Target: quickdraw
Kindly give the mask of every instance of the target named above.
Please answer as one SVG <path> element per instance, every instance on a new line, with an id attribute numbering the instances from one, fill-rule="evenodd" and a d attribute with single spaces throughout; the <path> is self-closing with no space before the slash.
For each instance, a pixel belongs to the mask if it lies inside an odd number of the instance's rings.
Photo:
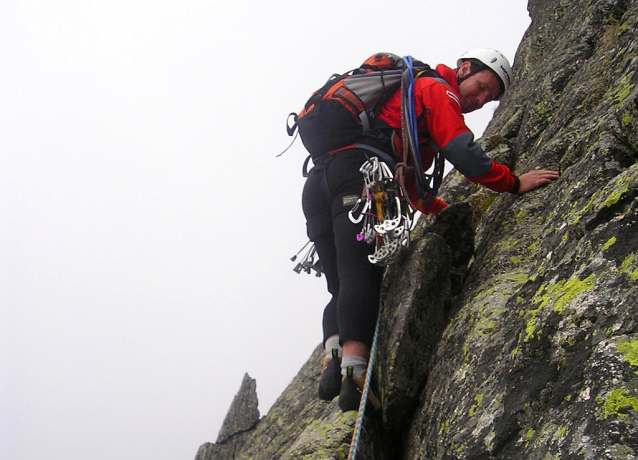
<path id="1" fill-rule="evenodd" d="M 356 239 L 376 246 L 373 254 L 368 256 L 369 261 L 374 264 L 384 266 L 389 265 L 396 261 L 402 249 L 409 247 L 409 237 L 412 226 L 412 212 L 409 206 L 404 205 L 400 187 L 387 164 L 376 157 L 371 157 L 361 166 L 360 170 L 364 178 L 364 186 L 361 197 L 349 212 L 350 221 L 356 224 L 363 222 L 362 229 Z"/>
<path id="2" fill-rule="evenodd" d="M 307 246 L 311 244 L 310 248 L 308 250 L 301 261 L 292 269 L 297 273 L 300 274 L 302 271 L 308 274 L 315 270 L 317 277 L 320 277 L 322 273 L 322 269 L 315 246 L 309 240 L 301 249 L 297 254 L 291 257 L 291 261 L 295 261 L 297 257 Z"/>

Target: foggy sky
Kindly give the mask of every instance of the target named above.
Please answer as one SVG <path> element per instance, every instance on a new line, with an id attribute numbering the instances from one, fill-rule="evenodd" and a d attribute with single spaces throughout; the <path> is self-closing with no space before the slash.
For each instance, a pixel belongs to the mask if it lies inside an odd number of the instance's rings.
<path id="1" fill-rule="evenodd" d="M 213 442 L 245 372 L 255 378 L 263 416 L 320 342 L 322 309 L 328 299 L 323 278 L 295 274 L 289 258 L 307 242 L 300 202 L 304 149 L 299 141 L 280 158 L 275 156 L 289 145 L 284 125 L 289 112 L 299 110 L 308 96 L 333 73 L 352 69 L 374 52 L 385 51 L 452 66 L 464 51 L 485 46 L 499 49 L 512 59 L 529 21 L 525 2 L 517 0 L 462 1 L 450 4 L 423 1 L 211 2 L 189 0 L 39 1 L 4 0 L 0 12 L 0 458 L 9 460 L 68 459 L 172 460 L 194 457 L 201 443 Z M 483 132 L 496 103 L 466 119 L 477 135 Z"/>

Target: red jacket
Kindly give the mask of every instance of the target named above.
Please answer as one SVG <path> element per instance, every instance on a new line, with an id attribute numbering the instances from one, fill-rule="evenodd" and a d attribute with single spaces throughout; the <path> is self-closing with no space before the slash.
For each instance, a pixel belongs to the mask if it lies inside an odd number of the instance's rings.
<path id="1" fill-rule="evenodd" d="M 449 67 L 439 64 L 435 69 L 442 79 L 423 77 L 415 80 L 415 105 L 418 122 L 417 126 L 421 148 L 421 157 L 424 171 L 431 167 L 434 157 L 434 151 L 426 144 L 429 138 L 440 147 L 444 158 L 452 163 L 456 169 L 472 182 L 478 183 L 500 193 L 513 191 L 518 181 L 509 168 L 490 159 L 475 141 L 472 133 L 466 125 L 462 114 L 456 72 Z M 416 192 L 415 180 L 412 175 L 406 175 L 406 187 L 414 208 L 425 214 L 438 214 L 447 204 L 443 201 L 435 198 L 427 202 L 420 201 Z M 397 130 L 401 129 L 401 96 L 399 90 L 384 105 L 376 116 Z"/>

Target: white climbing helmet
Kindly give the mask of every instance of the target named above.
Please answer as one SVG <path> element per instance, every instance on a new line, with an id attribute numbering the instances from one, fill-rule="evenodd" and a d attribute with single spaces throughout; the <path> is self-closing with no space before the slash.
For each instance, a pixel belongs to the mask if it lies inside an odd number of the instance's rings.
<path id="1" fill-rule="evenodd" d="M 460 67 L 465 60 L 474 59 L 479 61 L 487 67 L 494 71 L 503 83 L 503 92 L 496 98 L 497 100 L 510 88 L 512 73 L 510 64 L 507 58 L 503 54 L 496 50 L 487 48 L 480 48 L 467 52 L 458 59 L 457 66 Z"/>

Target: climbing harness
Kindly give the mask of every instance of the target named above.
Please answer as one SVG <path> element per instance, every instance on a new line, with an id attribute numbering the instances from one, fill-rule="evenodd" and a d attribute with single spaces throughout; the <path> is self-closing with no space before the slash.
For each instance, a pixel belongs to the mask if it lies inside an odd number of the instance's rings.
<path id="1" fill-rule="evenodd" d="M 317 272 L 316 273 L 316 277 L 321 277 L 322 271 L 321 264 L 314 244 L 309 240 L 298 252 L 298 253 L 291 257 L 291 261 L 296 261 L 297 257 L 309 244 L 311 246 L 305 254 L 303 258 L 293 269 L 296 273 L 300 274 L 302 271 L 309 274 L 313 271 Z"/>
<path id="2" fill-rule="evenodd" d="M 351 222 L 357 224 L 363 222 L 362 230 L 357 236 L 357 240 L 375 246 L 374 254 L 367 256 L 370 262 L 377 265 L 386 266 L 396 261 L 402 248 L 407 248 L 409 244 L 409 236 L 412 229 L 412 211 L 402 198 L 399 185 L 387 164 L 376 157 L 371 157 L 361 166 L 360 170 L 364 178 L 364 186 L 361 197 L 350 211 L 348 215 Z"/>
<path id="3" fill-rule="evenodd" d="M 368 396 L 373 369 L 377 345 L 382 304 L 382 291 L 379 294 L 379 305 L 377 319 L 372 343 L 370 351 L 370 357 L 368 363 L 360 405 L 357 415 L 353 436 L 351 443 L 347 460 L 355 460 L 356 458 L 361 432 L 365 410 L 367 403 Z M 381 290 L 384 289 L 382 285 Z"/>

